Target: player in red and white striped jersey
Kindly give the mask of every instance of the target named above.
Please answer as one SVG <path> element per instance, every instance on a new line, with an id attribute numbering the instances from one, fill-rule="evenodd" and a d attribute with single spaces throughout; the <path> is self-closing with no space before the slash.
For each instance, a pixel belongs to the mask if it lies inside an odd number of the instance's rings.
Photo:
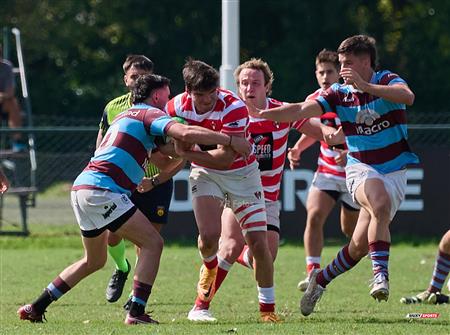
<path id="1" fill-rule="evenodd" d="M 282 175 L 285 161 L 288 136 L 290 129 L 298 129 L 302 126 L 303 121 L 293 123 L 287 122 L 275 122 L 263 119 L 250 118 L 249 131 L 254 144 L 254 153 L 258 161 L 264 193 L 267 216 L 267 237 L 273 260 L 275 259 L 278 250 L 280 223 L 279 218 L 280 206 L 278 200 Z M 253 268 L 253 258 L 251 247 L 247 246 L 240 230 L 239 225 L 231 209 L 226 207 L 222 215 L 222 228 L 220 244 L 218 255 L 218 270 L 214 285 L 214 293 L 218 290 L 235 260 L 249 268 Z M 273 75 L 267 63 L 259 59 L 252 59 L 238 66 L 235 72 L 235 76 L 240 96 L 244 101 L 251 100 L 258 106 L 262 108 L 272 108 L 280 106 L 284 103 L 269 97 L 273 80 Z M 188 315 L 191 320 L 211 321 L 215 320 L 209 310 L 210 300 L 206 301 L 197 297 L 194 308 Z M 322 138 L 322 133 L 320 127 L 316 129 L 310 129 L 309 135 Z M 305 124 L 306 129 L 311 128 Z M 260 265 L 256 259 L 256 264 Z"/>
<path id="2" fill-rule="evenodd" d="M 323 139 L 320 143 L 320 152 L 318 160 L 318 167 L 309 191 L 306 205 L 307 213 L 307 220 L 304 235 L 304 241 L 306 257 L 306 278 L 298 283 L 298 287 L 301 291 L 305 291 L 309 282 L 309 273 L 315 268 L 320 268 L 321 254 L 323 247 L 323 226 L 328 216 L 338 200 L 340 199 L 342 204 L 341 211 L 341 229 L 346 236 L 350 237 L 356 225 L 359 213 L 359 207 L 352 199 L 347 189 L 345 181 L 345 169 L 347 149 L 345 144 L 331 147 Z M 320 88 L 308 96 L 305 100 L 313 100 L 319 96 L 321 92 L 339 80 L 339 63 L 337 53 L 324 49 L 316 56 L 316 78 Z M 288 157 L 291 169 L 299 165 L 301 153 L 315 143 L 316 139 L 303 134 L 294 147 L 289 149 Z M 313 124 L 320 123 L 338 129 L 341 123 L 336 113 L 325 113 L 320 118 L 312 118 L 308 121 Z"/>
<path id="3" fill-rule="evenodd" d="M 275 313 L 275 298 L 273 280 L 273 264 L 267 241 L 266 211 L 263 191 L 255 155 L 252 153 L 247 157 L 238 156 L 232 148 L 234 138 L 248 136 L 248 114 L 246 106 L 240 98 L 230 91 L 218 88 L 219 74 L 215 69 L 201 61 L 189 60 L 182 69 L 186 88 L 186 92 L 173 98 L 166 107 L 168 113 L 172 116 L 182 117 L 190 123 L 230 135 L 230 146 L 200 147 L 202 151 L 189 149 L 175 141 L 175 150 L 182 156 L 192 162 L 190 181 L 194 210 L 199 233 L 198 245 L 203 262 L 200 272 L 200 278 L 197 288 L 197 300 L 210 301 L 214 293 L 214 284 L 218 268 L 217 254 L 222 225 L 221 218 L 225 200 L 239 222 L 241 231 L 250 247 L 258 264 L 255 270 L 255 276 L 258 286 L 261 322 L 278 322 L 279 318 Z M 194 306 L 187 317 L 194 321 L 214 321 L 215 319 L 205 311 Z"/>

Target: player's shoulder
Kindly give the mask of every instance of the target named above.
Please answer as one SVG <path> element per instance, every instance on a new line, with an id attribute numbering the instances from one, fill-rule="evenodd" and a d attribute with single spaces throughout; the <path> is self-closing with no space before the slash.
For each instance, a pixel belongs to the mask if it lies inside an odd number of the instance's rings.
<path id="1" fill-rule="evenodd" d="M 382 85 L 387 85 L 395 83 L 405 83 L 405 81 L 397 74 L 389 70 L 382 70 L 375 72 L 374 77 L 375 84 L 376 83 Z"/>
<path id="2" fill-rule="evenodd" d="M 283 102 L 274 98 L 270 97 L 267 97 L 267 105 L 269 109 L 272 108 L 278 107 L 284 105 L 288 103 L 284 102 Z"/>
<path id="3" fill-rule="evenodd" d="M 229 90 L 223 88 L 219 88 L 218 91 L 218 99 L 223 101 L 225 103 L 225 107 L 227 107 L 231 105 L 239 104 L 240 105 L 244 105 L 244 103 L 237 94 Z"/>

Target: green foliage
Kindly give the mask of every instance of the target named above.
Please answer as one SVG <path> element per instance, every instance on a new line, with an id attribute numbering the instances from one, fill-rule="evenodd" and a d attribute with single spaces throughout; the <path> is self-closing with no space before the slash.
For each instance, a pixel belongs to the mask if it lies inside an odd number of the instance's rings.
<path id="1" fill-rule="evenodd" d="M 38 116 L 43 114 L 99 117 L 106 101 L 124 92 L 121 64 L 128 53 L 144 53 L 156 63 L 156 71 L 172 79 L 172 92 L 177 93 L 183 89 L 181 67 L 188 56 L 199 58 L 219 68 L 221 58 L 221 1 L 148 1 L 138 0 L 116 1 L 97 0 L 59 1 L 3 0 L 0 22 L 10 27 L 17 26 L 21 31 L 34 111 Z M 381 65 L 398 73 L 407 80 L 417 97 L 413 111 L 447 111 L 445 95 L 450 89 L 446 71 L 441 70 L 449 67 L 450 35 L 447 25 L 450 8 L 450 2 L 423 0 L 419 1 L 363 0 L 348 1 L 246 0 L 240 2 L 241 60 L 246 60 L 250 57 L 261 57 L 268 61 L 275 73 L 274 96 L 284 101 L 299 101 L 317 87 L 314 77 L 314 56 L 324 47 L 335 49 L 343 39 L 353 34 L 366 33 L 375 37 L 378 42 Z"/>
<path id="2" fill-rule="evenodd" d="M 285 322 L 277 325 L 264 325 L 257 322 L 258 312 L 257 293 L 251 272 L 236 264 L 211 305 L 212 311 L 219 320 L 218 324 L 212 325 L 193 324 L 187 321 L 186 316 L 194 301 L 195 289 L 200 261 L 196 247 L 166 246 L 163 253 L 160 270 L 149 301 L 148 309 L 163 324 L 156 326 L 123 326 L 124 314 L 121 307 L 126 298 L 126 293 L 118 303 L 110 304 L 105 300 L 104 291 L 113 267 L 111 262 L 103 269 L 83 281 L 65 296 L 49 307 L 46 316 L 49 322 L 42 324 L 33 324 L 18 320 L 15 312 L 20 305 L 32 301 L 42 290 L 64 267 L 83 256 L 82 248 L 67 247 L 66 240 L 54 235 L 55 245 L 48 248 L 42 247 L 28 248 L 25 243 L 14 249 L 1 249 L 0 301 L 1 319 L 0 334 L 147 334 L 222 334 L 226 333 L 249 334 L 447 334 L 450 321 L 450 305 L 432 306 L 407 306 L 399 303 L 400 297 L 421 291 L 428 285 L 437 245 L 424 245 L 414 248 L 409 245 L 393 246 L 391 260 L 391 297 L 388 303 L 375 303 L 369 295 L 367 281 L 371 275 L 370 262 L 364 258 L 352 272 L 343 275 L 330 285 L 318 305 L 317 311 L 307 318 L 300 315 L 298 308 L 300 294 L 296 288 L 297 281 L 304 276 L 303 250 L 293 246 L 281 246 L 276 264 L 276 285 L 277 309 L 285 317 Z M 440 313 L 440 318 L 433 320 L 409 320 L 405 318 L 406 314 L 415 312 L 425 313 L 430 312 Z M 339 247 L 326 247 L 323 254 L 324 262 L 331 261 Z M 126 253 L 134 263 L 133 249 L 129 247 Z M 49 242 L 52 237 L 37 237 Z"/>

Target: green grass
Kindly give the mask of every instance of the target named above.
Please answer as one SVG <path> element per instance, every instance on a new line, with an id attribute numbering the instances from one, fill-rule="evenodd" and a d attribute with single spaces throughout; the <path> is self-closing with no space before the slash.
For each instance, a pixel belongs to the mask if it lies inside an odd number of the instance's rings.
<path id="1" fill-rule="evenodd" d="M 49 226 L 32 227 L 33 235 L 28 238 L 0 237 L 0 334 L 210 334 L 450 334 L 450 305 L 432 306 L 406 306 L 399 303 L 400 296 L 416 293 L 427 287 L 437 248 L 436 244 L 422 244 L 415 246 L 404 243 L 394 245 L 391 254 L 391 296 L 388 303 L 377 303 L 369 296 L 368 282 L 371 272 L 370 261 L 364 258 L 353 271 L 343 275 L 331 284 L 317 307 L 317 311 L 307 318 L 302 316 L 297 308 L 301 294 L 296 289 L 298 279 L 303 278 L 304 264 L 303 248 L 291 244 L 282 246 L 276 264 L 276 285 L 277 309 L 285 319 L 285 323 L 274 325 L 258 324 L 258 305 L 255 284 L 251 272 L 236 264 L 212 303 L 211 308 L 219 322 L 211 325 L 191 324 L 185 317 L 193 304 L 200 260 L 196 248 L 172 243 L 165 247 L 158 276 L 149 301 L 148 310 L 153 310 L 152 315 L 162 323 L 157 326 L 127 326 L 123 324 L 124 314 L 121 306 L 126 299 L 126 293 L 118 303 L 108 304 L 104 297 L 104 290 L 112 270 L 112 264 L 110 260 L 105 268 L 83 281 L 59 301 L 49 306 L 47 314 L 48 322 L 43 324 L 34 324 L 18 320 L 16 310 L 22 304 L 31 302 L 42 290 L 63 268 L 82 256 L 83 252 L 76 225 L 66 226 Z M 440 318 L 432 320 L 407 320 L 405 314 L 414 312 L 426 313 L 433 312 L 440 313 Z M 330 261 L 340 247 L 334 245 L 324 249 L 324 262 Z M 126 252 L 134 262 L 133 250 L 131 245 Z"/>

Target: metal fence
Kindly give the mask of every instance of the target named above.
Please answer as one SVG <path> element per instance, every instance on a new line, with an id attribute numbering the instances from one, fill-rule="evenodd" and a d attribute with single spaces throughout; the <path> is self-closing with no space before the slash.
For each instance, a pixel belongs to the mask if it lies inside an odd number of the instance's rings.
<path id="1" fill-rule="evenodd" d="M 63 182 L 70 184 L 84 168 L 95 150 L 95 143 L 98 130 L 98 118 L 86 119 L 71 119 L 65 116 L 57 117 L 34 117 L 34 127 L 19 129 L 25 138 L 31 133 L 34 139 L 37 167 L 35 175 L 35 185 L 38 191 L 36 214 L 40 209 L 39 195 L 53 185 Z M 433 114 L 414 114 L 410 116 L 409 133 L 411 147 L 430 148 L 442 148 L 447 156 L 450 150 L 450 113 L 435 113 Z M 30 186 L 30 159 L 28 151 L 10 156 L 0 155 L 0 163 L 3 169 L 15 187 Z M 68 220 L 73 220 L 68 199 L 69 191 L 66 198 L 52 200 L 51 210 L 41 210 L 49 223 L 59 223 L 62 219 L 62 214 L 56 214 L 52 216 L 50 212 L 58 213 L 58 208 L 65 205 L 68 210 Z M 7 152 L 10 145 L 11 129 L 0 128 L 0 152 Z M 17 213 L 18 204 L 9 202 L 7 209 Z M 299 135 L 292 134 L 290 138 L 291 146 Z M 15 214 L 8 220 L 20 222 L 20 214 L 14 219 Z"/>

